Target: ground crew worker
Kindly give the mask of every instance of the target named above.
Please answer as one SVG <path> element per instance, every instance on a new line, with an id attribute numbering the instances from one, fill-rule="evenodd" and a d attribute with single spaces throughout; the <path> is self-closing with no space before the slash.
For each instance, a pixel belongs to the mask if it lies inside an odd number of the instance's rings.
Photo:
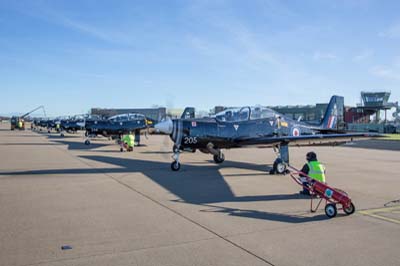
<path id="1" fill-rule="evenodd" d="M 123 136 L 122 141 L 122 145 L 121 150 L 122 152 L 124 147 L 127 151 L 133 151 L 134 143 L 134 137 L 130 131 L 129 134 Z"/>
<path id="2" fill-rule="evenodd" d="M 317 160 L 317 156 L 315 152 L 311 151 L 306 154 L 306 158 L 307 162 L 303 167 L 301 170 L 301 172 L 318 181 L 321 182 L 325 183 L 326 181 L 325 174 L 326 170 L 324 165 L 323 165 Z M 302 191 L 300 191 L 300 194 L 310 195 L 309 191 L 306 187 L 310 185 L 308 181 L 304 177 L 305 176 L 300 174 L 304 186 Z"/>
<path id="3" fill-rule="evenodd" d="M 22 129 L 23 128 L 23 124 L 21 120 L 19 118 L 18 123 L 18 129 Z"/>

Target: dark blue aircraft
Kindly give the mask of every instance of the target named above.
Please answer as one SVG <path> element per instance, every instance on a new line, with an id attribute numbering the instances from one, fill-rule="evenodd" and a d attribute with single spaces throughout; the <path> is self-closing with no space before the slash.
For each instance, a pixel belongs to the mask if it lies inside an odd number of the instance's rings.
<path id="1" fill-rule="evenodd" d="M 131 132 L 135 134 L 135 142 L 140 145 L 140 132 L 153 126 L 154 121 L 148 118 L 141 114 L 135 113 L 129 113 L 127 114 L 122 114 L 113 116 L 107 119 L 102 120 L 98 120 L 87 122 L 85 126 L 87 139 L 85 140 L 85 144 L 89 145 L 90 143 L 89 138 L 94 136 L 101 135 L 107 137 L 114 137 L 121 138 L 122 135 Z"/>
<path id="2" fill-rule="evenodd" d="M 174 143 L 174 160 L 171 165 L 172 171 L 178 171 L 180 167 L 179 156 L 181 151 L 193 151 L 199 150 L 203 152 L 212 154 L 215 163 L 222 163 L 225 159 L 222 149 L 238 148 L 246 146 L 271 147 L 278 153 L 270 174 L 284 173 L 289 162 L 289 145 L 298 146 L 329 145 L 335 145 L 361 138 L 372 137 L 377 135 L 365 133 L 346 133 L 338 128 L 338 121 L 342 116 L 338 115 L 338 110 L 343 110 L 343 97 L 334 95 L 331 99 L 321 123 L 315 125 L 290 119 L 268 108 L 259 106 L 228 109 L 209 118 L 194 119 L 194 110 L 181 119 L 167 120 L 155 125 L 155 129 L 169 135 Z"/>

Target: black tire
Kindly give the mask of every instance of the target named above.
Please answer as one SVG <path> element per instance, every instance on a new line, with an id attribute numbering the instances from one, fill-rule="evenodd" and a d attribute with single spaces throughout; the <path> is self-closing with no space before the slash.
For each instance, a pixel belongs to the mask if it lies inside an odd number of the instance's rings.
<path id="1" fill-rule="evenodd" d="M 277 158 L 274 163 L 273 166 L 274 172 L 278 174 L 286 174 L 286 169 L 287 171 L 286 165 L 283 161 L 282 159 L 278 158 Z"/>
<path id="2" fill-rule="evenodd" d="M 213 158 L 215 163 L 220 164 L 224 162 L 225 158 L 223 153 L 219 154 L 221 155 L 214 155 Z"/>
<path id="3" fill-rule="evenodd" d="M 86 145 L 90 145 L 90 140 L 85 140 L 84 144 Z"/>
<path id="4" fill-rule="evenodd" d="M 344 210 L 345 214 L 350 215 L 354 213 L 355 211 L 355 207 L 353 203 L 350 203 L 350 206 L 347 208 L 343 207 L 343 212 Z"/>
<path id="5" fill-rule="evenodd" d="M 325 207 L 325 214 L 330 218 L 332 218 L 336 216 L 337 214 L 337 209 L 335 204 L 327 204 Z"/>
<path id="6" fill-rule="evenodd" d="M 174 171 L 179 171 L 181 166 L 179 162 L 175 161 L 171 163 L 171 169 Z"/>
<path id="7" fill-rule="evenodd" d="M 60 136 L 63 137 L 65 136 L 64 133 L 61 133 Z"/>
<path id="8" fill-rule="evenodd" d="M 120 148 L 120 152 L 123 152 L 124 151 L 122 147 Z"/>

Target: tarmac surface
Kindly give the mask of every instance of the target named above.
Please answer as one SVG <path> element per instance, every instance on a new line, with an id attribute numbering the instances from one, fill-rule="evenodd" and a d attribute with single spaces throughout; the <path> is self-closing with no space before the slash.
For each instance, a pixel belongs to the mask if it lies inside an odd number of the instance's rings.
<path id="1" fill-rule="evenodd" d="M 105 139 L 93 140 L 91 146 L 85 146 L 81 135 L 68 134 L 63 138 L 54 133 L 9 130 L 9 124 L 2 123 L 0 129 L 0 265 L 172 265 L 325 265 L 400 265 L 400 202 L 386 203 L 400 199 L 400 149 L 383 149 L 359 147 L 355 144 L 337 147 L 290 148 L 291 164 L 300 168 L 304 163 L 306 151 L 314 150 L 327 169 L 327 183 L 349 193 L 357 209 L 355 214 L 347 216 L 341 211 L 333 220 L 326 217 L 323 208 L 315 213 L 309 211 L 309 198 L 298 194 L 300 187 L 288 176 L 269 175 L 268 170 L 275 157 L 272 149 L 236 149 L 224 151 L 226 160 L 222 165 L 215 165 L 210 155 L 197 152 L 182 154 L 182 170 L 174 173 L 170 169 L 172 144 L 168 137 L 154 135 L 142 140 L 143 146 L 134 148 L 133 152 L 119 152 L 119 146 Z M 394 142 L 388 147 L 400 147 L 400 142 Z"/>

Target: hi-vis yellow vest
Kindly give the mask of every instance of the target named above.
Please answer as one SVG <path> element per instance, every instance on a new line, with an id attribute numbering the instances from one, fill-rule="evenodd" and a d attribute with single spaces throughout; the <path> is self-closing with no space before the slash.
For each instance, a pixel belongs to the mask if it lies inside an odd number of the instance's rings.
<path id="1" fill-rule="evenodd" d="M 124 142 L 129 146 L 132 147 L 134 146 L 134 136 L 132 135 L 125 135 L 122 140 Z"/>
<path id="2" fill-rule="evenodd" d="M 316 161 L 312 161 L 308 163 L 307 163 L 309 170 L 308 176 L 321 182 L 325 182 L 325 168 L 320 162 Z"/>

